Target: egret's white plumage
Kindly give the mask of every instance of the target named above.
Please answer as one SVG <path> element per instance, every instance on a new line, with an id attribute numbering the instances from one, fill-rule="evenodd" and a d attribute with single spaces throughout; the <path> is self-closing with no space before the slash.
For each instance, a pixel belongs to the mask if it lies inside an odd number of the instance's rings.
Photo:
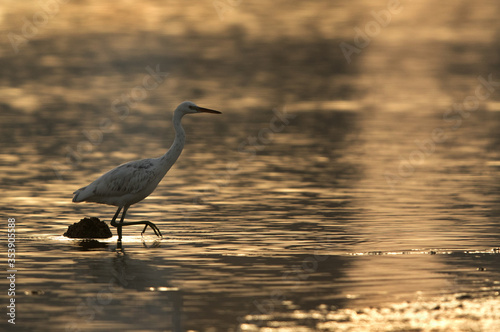
<path id="1" fill-rule="evenodd" d="M 132 161 L 121 165 L 109 171 L 101 176 L 90 184 L 75 191 L 74 193 L 73 202 L 92 202 L 110 205 L 119 206 L 110 224 L 118 228 L 118 232 L 119 240 L 121 240 L 121 227 L 126 225 L 145 224 L 143 232 L 149 225 L 157 235 L 161 236 L 159 229 L 152 223 L 148 221 L 132 222 L 123 223 L 126 212 L 130 206 L 142 200 L 151 194 L 168 171 L 173 165 L 180 155 L 185 143 L 185 133 L 181 123 L 182 117 L 187 114 L 204 112 L 209 113 L 220 113 L 220 112 L 200 107 L 191 102 L 187 101 L 180 104 L 174 112 L 173 119 L 173 124 L 175 132 L 175 138 L 173 143 L 169 150 L 161 157 Z M 122 208 L 124 208 L 120 223 L 116 223 L 115 221 Z"/>

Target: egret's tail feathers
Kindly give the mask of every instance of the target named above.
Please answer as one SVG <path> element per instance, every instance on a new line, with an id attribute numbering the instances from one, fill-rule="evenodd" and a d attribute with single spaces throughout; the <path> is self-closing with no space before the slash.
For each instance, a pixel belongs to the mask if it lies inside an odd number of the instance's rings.
<path id="1" fill-rule="evenodd" d="M 85 199 L 84 195 L 82 195 L 82 192 L 88 187 L 84 187 L 77 190 L 73 193 L 74 195 L 73 200 L 71 201 L 75 202 L 75 203 L 84 201 Z"/>

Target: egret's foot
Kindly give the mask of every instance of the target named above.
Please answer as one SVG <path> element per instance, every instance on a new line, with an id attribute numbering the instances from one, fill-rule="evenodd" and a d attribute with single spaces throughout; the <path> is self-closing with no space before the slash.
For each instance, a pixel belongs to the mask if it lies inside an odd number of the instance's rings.
<path id="1" fill-rule="evenodd" d="M 157 236 L 162 238 L 163 237 L 160 230 L 159 229 L 155 224 L 149 221 L 143 221 L 144 225 L 145 225 L 143 231 L 141 232 L 141 236 L 143 236 L 143 235 L 146 230 L 148 226 L 151 227 L 151 228 Z"/>
<path id="2" fill-rule="evenodd" d="M 137 225 L 141 224 L 142 225 L 146 225 L 141 233 L 141 237 L 143 235 L 149 225 L 156 235 L 162 238 L 162 235 L 160 231 L 157 226 L 153 223 L 149 221 L 126 222 L 124 222 L 117 223 L 113 220 L 112 219 L 111 225 L 115 227 L 117 227 L 117 231 L 119 239 L 120 241 L 122 237 L 121 235 L 122 231 L 122 227 L 126 226 Z"/>

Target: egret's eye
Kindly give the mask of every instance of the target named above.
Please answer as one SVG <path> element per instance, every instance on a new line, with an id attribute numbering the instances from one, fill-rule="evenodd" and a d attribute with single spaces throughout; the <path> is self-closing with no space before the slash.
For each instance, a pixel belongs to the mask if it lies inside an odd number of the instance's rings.
<path id="1" fill-rule="evenodd" d="M 198 109 L 194 106 L 190 105 L 188 107 L 192 110 L 196 110 Z"/>

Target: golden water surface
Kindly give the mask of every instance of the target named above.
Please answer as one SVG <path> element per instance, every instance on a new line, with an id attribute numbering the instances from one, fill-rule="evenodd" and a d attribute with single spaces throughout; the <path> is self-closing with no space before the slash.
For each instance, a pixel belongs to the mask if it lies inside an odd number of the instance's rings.
<path id="1" fill-rule="evenodd" d="M 221 0 L 217 1 L 23 1 L 5 0 L 0 6 L 0 206 L 2 243 L 7 243 L 7 218 L 16 219 L 16 326 L 21 331 L 494 331 L 500 330 L 500 268 L 498 247 L 500 243 L 500 69 L 500 7 L 496 1 L 274 1 Z M 127 221 L 152 220 L 165 234 L 160 241 L 149 229 L 142 239 L 139 226 L 124 228 L 123 249 L 118 251 L 115 238 L 87 243 L 62 237 L 68 226 L 89 215 L 109 222 L 116 209 L 110 206 L 72 203 L 72 192 L 124 161 L 161 156 L 172 142 L 171 112 L 183 99 L 221 111 L 223 115 L 197 114 L 183 118 L 188 140 L 182 155 L 152 195 L 129 209 Z M 7 279 L 2 278 L 1 305 L 9 304 Z M 2 312 L 1 330 L 14 329 Z"/>

